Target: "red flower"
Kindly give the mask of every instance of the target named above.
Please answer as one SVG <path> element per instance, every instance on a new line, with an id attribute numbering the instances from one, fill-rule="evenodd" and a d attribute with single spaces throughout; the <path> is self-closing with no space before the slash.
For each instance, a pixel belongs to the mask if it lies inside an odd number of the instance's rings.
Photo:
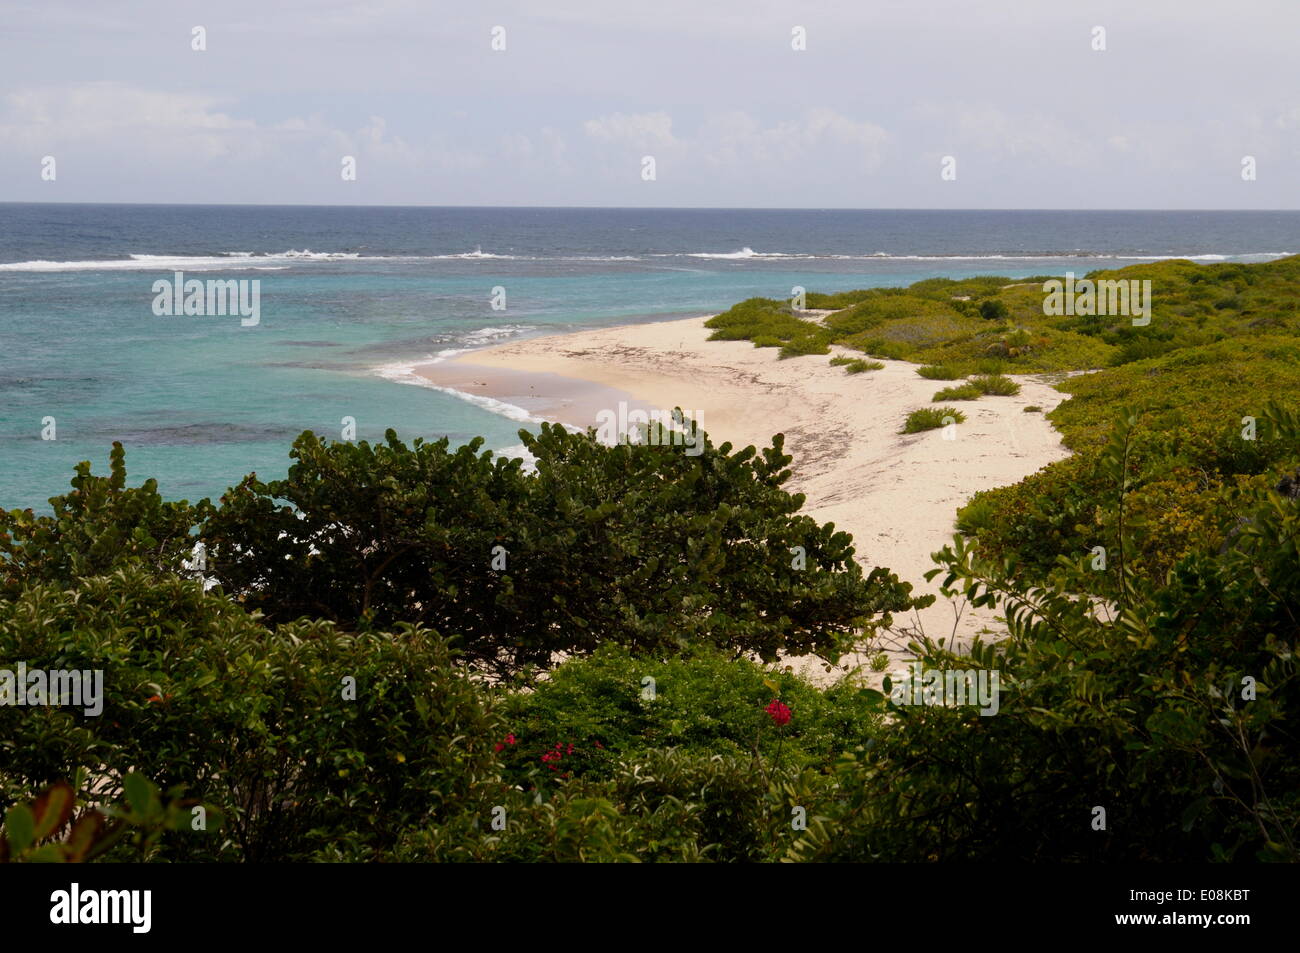
<path id="1" fill-rule="evenodd" d="M 494 745 L 494 751 L 499 752 L 503 750 L 505 745 L 499 742 Z"/>
<path id="2" fill-rule="evenodd" d="M 772 720 L 778 726 L 783 726 L 789 722 L 791 718 L 791 709 L 777 699 L 773 699 L 765 710 Z"/>
<path id="3" fill-rule="evenodd" d="M 506 744 L 513 745 L 516 743 L 515 737 L 512 733 L 507 735 L 505 740 Z"/>

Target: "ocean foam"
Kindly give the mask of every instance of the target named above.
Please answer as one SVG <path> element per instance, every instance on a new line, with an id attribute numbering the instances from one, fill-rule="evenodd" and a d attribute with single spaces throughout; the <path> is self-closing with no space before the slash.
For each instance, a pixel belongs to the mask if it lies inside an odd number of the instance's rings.
<path id="1" fill-rule="evenodd" d="M 416 362 L 398 362 L 374 368 L 375 373 L 393 382 L 423 387 L 447 394 L 514 421 L 522 423 L 538 424 L 551 421 L 532 414 L 523 408 L 494 398 L 468 393 L 436 384 L 415 372 L 416 367 L 438 362 L 432 358 Z"/>
<path id="2" fill-rule="evenodd" d="M 555 262 L 629 262 L 681 258 L 727 261 L 975 261 L 1048 262 L 1072 259 L 1136 261 L 1156 261 L 1174 258 L 1205 262 L 1240 261 L 1261 261 L 1286 257 L 1294 252 L 1254 252 L 1231 254 L 1181 254 L 1172 251 L 1160 254 L 1116 254 L 1078 250 L 1061 252 L 933 255 L 913 254 L 896 255 L 881 251 L 861 255 L 760 252 L 746 246 L 734 252 L 661 252 L 644 255 L 581 255 L 523 256 L 483 252 L 480 246 L 471 252 L 435 255 L 361 255 L 355 252 L 318 252 L 293 249 L 272 253 L 230 251 L 212 255 L 163 255 L 133 254 L 124 259 L 69 261 L 38 260 L 0 264 L 0 272 L 150 271 L 281 270 L 311 262 L 405 262 L 461 260 Z"/>

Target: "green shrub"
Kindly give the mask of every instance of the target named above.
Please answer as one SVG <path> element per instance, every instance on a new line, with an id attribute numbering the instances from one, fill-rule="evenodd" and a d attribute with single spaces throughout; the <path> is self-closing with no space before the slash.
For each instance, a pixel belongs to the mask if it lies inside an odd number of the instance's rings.
<path id="1" fill-rule="evenodd" d="M 990 860 L 1028 862 L 1300 861 L 1300 768 L 1295 715 L 1300 698 L 1293 638 L 1300 599 L 1300 504 L 1268 488 L 1254 488 L 1239 499 L 1245 530 L 1224 550 L 1187 555 L 1161 580 L 1125 575 L 1105 613 L 1080 593 L 1092 587 L 1090 559 L 1063 558 L 1051 588 L 1018 583 L 1013 566 L 957 539 L 939 555 L 944 588 L 1006 617 L 1007 638 L 996 645 L 977 645 L 959 656 L 929 641 L 920 647 L 923 668 L 995 670 L 1000 674 L 999 712 L 983 718 L 970 706 L 917 705 L 893 707 L 890 727 L 868 758 L 855 754 L 839 760 L 836 792 L 818 808 L 819 818 L 786 854 L 788 860 Z M 1111 489 L 1110 509 L 1120 509 L 1128 479 L 1123 448 L 1135 442 L 1130 425 L 1119 424 L 1100 459 Z M 1138 533 L 1127 527 L 1112 552 L 1120 555 L 1138 541 Z M 1097 805 L 1106 810 L 1106 833 L 1094 829 Z"/>
<path id="2" fill-rule="evenodd" d="M 853 360 L 846 365 L 846 373 L 851 375 L 871 371 L 883 369 L 885 365 L 879 361 L 857 360 Z"/>
<path id="3" fill-rule="evenodd" d="M 977 493 L 974 497 L 958 510 L 956 522 L 956 527 L 959 532 L 968 536 L 977 536 L 993 523 L 995 514 L 994 508 L 988 498 Z"/>
<path id="4" fill-rule="evenodd" d="M 920 376 L 926 379 L 937 380 L 955 380 L 963 376 L 957 369 L 951 367 L 940 365 L 925 365 L 916 368 L 916 373 Z"/>
<path id="5" fill-rule="evenodd" d="M 981 394 L 986 395 L 1011 396 L 1018 394 L 1021 388 L 1020 384 L 1004 376 L 996 375 L 984 375 L 970 378 L 969 384 Z"/>
<path id="6" fill-rule="evenodd" d="M 979 314 L 982 319 L 989 320 L 1004 321 L 1010 315 L 1006 305 L 1002 301 L 995 299 L 989 299 L 980 303 L 979 308 Z"/>
<path id="7" fill-rule="evenodd" d="M 824 762 L 846 748 L 865 743 L 880 727 L 867 695 L 847 681 L 822 691 L 791 672 L 764 668 L 752 662 L 707 650 L 661 659 L 633 654 L 621 646 L 605 645 L 587 658 L 566 661 L 530 690 L 506 695 L 500 710 L 514 742 L 502 753 L 509 774 L 517 783 L 567 772 L 586 777 L 610 777 L 618 760 L 634 759 L 645 750 L 671 747 L 691 752 L 747 756 L 756 749 L 768 760 L 780 749 L 785 764 Z M 793 710 L 790 723 L 775 731 L 763 709 L 776 696 Z M 563 757 L 543 763 L 540 758 L 560 744 Z"/>
<path id="8" fill-rule="evenodd" d="M 855 374 L 882 369 L 886 366 L 882 362 L 851 358 L 846 356 L 838 356 L 832 358 L 830 362 L 832 366 L 844 366 L 847 374 Z"/>
<path id="9" fill-rule="evenodd" d="M 786 850 L 796 836 L 789 823 L 791 800 L 810 806 L 825 797 L 826 780 L 809 774 L 800 776 L 788 771 L 767 771 L 751 759 L 669 749 L 644 752 L 637 761 L 620 763 L 608 780 L 573 779 L 543 794 L 527 796 L 515 789 L 502 790 L 498 806 L 503 811 L 504 830 L 492 830 L 486 809 L 479 817 L 462 815 L 449 824 L 408 832 L 392 859 L 413 861 L 607 862 L 667 861 L 688 862 L 746 862 L 774 859 Z"/>
<path id="10" fill-rule="evenodd" d="M 194 540 L 190 532 L 199 519 L 196 509 L 185 502 L 165 502 L 157 491 L 157 481 L 149 479 L 140 488 L 127 487 L 124 449 L 115 441 L 110 457 L 110 476 L 92 476 L 88 461 L 77 465 L 70 492 L 51 500 L 52 516 L 35 516 L 31 510 L 0 511 L 0 600 L 18 594 L 26 585 L 51 582 L 70 586 L 83 577 L 107 573 L 120 567 L 138 563 L 155 571 L 177 573 L 191 556 Z"/>
<path id="11" fill-rule="evenodd" d="M 82 580 L 68 590 L 52 585 L 29 588 L 0 612 L 0 668 L 101 670 L 102 714 L 87 714 L 81 706 L 0 707 L 0 782 L 5 800 L 19 800 L 57 780 L 73 781 L 80 802 L 99 803 L 130 795 L 124 779 L 132 770 L 217 807 L 226 817 L 221 832 L 174 831 L 159 847 L 166 859 L 304 860 L 342 850 L 354 857 L 387 849 L 402 828 L 448 816 L 497 770 L 491 744 L 499 725 L 440 637 L 405 625 L 398 634 L 344 635 L 327 622 L 301 622 L 270 631 L 219 594 L 202 592 L 202 584 L 132 569 Z"/>
<path id="12" fill-rule="evenodd" d="M 935 393 L 932 400 L 938 402 L 949 400 L 977 400 L 982 394 L 982 390 L 973 384 L 968 383 L 955 387 L 945 388 Z"/>
<path id="13" fill-rule="evenodd" d="M 508 676 L 527 666 L 547 667 L 558 652 L 583 653 L 611 640 L 641 649 L 674 651 L 693 644 L 712 644 L 773 659 L 777 653 L 837 655 L 859 627 L 911 605 L 906 587 L 886 572 L 863 575 L 847 535 L 797 513 L 804 500 L 782 489 L 790 474 L 780 434 L 766 450 L 715 448 L 700 430 L 696 455 L 664 441 L 611 447 L 558 426 L 543 425 L 539 434 L 520 431 L 520 439 L 537 460 L 534 474 L 482 450 L 479 438 L 453 452 L 447 439 L 407 447 L 390 430 L 383 445 L 329 443 L 309 433 L 297 439 L 287 479 L 265 484 L 250 476 L 207 513 L 202 533 L 212 558 L 212 572 L 229 592 L 276 624 L 309 615 L 361 630 L 390 628 L 400 622 L 427 625 L 455 636 L 467 659 Z M 789 552 L 803 546 L 807 565 L 793 567 Z"/>
<path id="14" fill-rule="evenodd" d="M 951 423 L 961 423 L 966 419 L 964 414 L 954 408 L 945 406 L 940 408 L 924 408 L 913 411 L 908 416 L 900 433 L 909 434 L 943 427 Z"/>
<path id="15" fill-rule="evenodd" d="M 829 353 L 829 345 L 821 335 L 806 335 L 793 338 L 783 345 L 778 356 L 782 359 L 801 356 L 825 354 Z"/>

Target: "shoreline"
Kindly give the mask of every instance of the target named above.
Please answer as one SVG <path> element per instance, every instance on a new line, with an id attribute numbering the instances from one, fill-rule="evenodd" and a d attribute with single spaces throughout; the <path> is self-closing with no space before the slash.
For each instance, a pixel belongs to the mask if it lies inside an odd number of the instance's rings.
<path id="1" fill-rule="evenodd" d="M 934 565 L 928 556 L 952 540 L 956 509 L 978 490 L 1011 484 L 1069 453 L 1044 415 L 1067 398 L 1039 375 L 1009 375 L 1022 385 L 1020 395 L 954 402 L 968 417 L 949 441 L 938 430 L 909 435 L 897 433 L 908 411 L 934 404 L 930 398 L 947 383 L 919 378 L 910 362 L 884 360 L 884 369 L 853 375 L 829 364 L 829 356 L 806 356 L 780 360 L 776 348 L 755 348 L 750 341 L 709 341 L 704 316 L 523 339 L 411 367 L 424 384 L 482 401 L 512 404 L 533 416 L 581 428 L 597 425 L 596 414 L 626 401 L 630 408 L 671 410 L 675 405 L 697 415 L 715 445 L 766 447 L 773 433 L 785 433 L 785 451 L 794 457 L 787 489 L 807 496 L 801 512 L 853 534 L 856 558 L 866 570 L 883 564 L 920 593 L 939 591 L 922 577 Z M 885 651 L 895 672 L 911 656 L 905 648 L 917 625 L 934 638 L 952 636 L 963 646 L 994 620 L 992 613 L 965 608 L 955 620 L 953 604 L 941 597 L 909 619 L 896 618 L 890 632 L 870 654 Z M 797 670 L 821 682 L 869 659 L 848 657 L 834 670 L 815 658 L 789 660 Z M 832 354 L 862 355 L 832 345 Z M 1042 407 L 1042 413 L 1023 412 L 1030 404 Z"/>

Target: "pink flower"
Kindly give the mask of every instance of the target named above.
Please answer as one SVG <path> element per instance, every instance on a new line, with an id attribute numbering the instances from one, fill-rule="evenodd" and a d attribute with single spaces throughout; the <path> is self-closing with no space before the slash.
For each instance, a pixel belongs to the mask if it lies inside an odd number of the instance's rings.
<path id="1" fill-rule="evenodd" d="M 791 718 L 791 709 L 777 699 L 773 699 L 765 710 L 772 720 L 778 726 L 783 726 L 789 722 Z"/>

